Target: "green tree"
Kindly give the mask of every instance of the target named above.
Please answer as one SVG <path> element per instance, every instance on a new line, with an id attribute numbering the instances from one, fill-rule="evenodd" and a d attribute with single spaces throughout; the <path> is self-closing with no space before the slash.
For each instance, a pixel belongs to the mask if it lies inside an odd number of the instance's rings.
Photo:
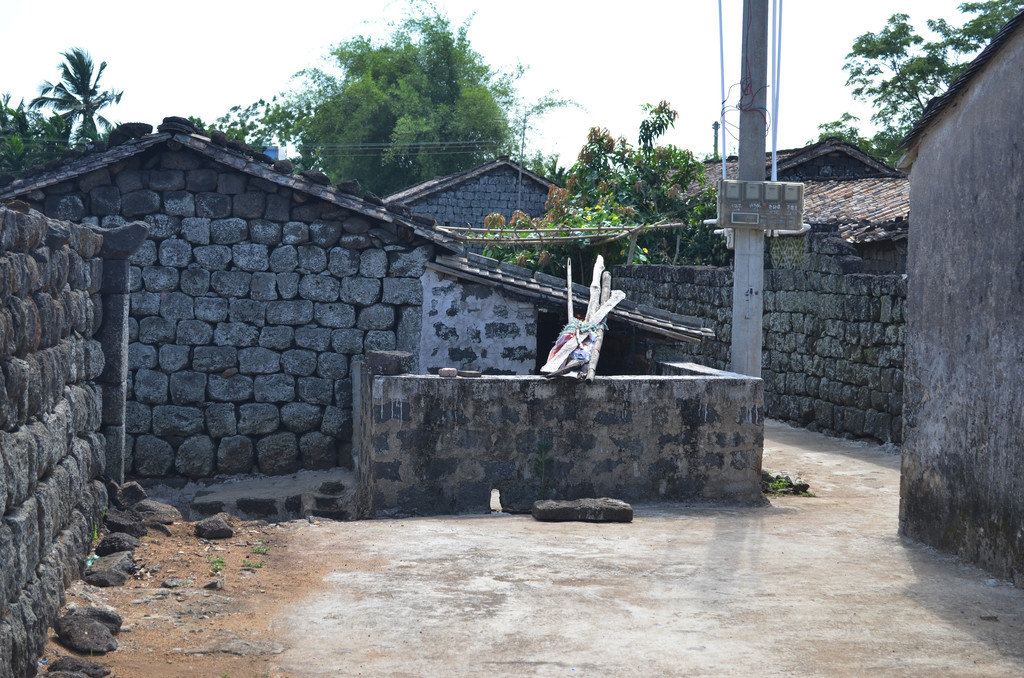
<path id="1" fill-rule="evenodd" d="M 56 115 L 47 117 L 27 108 L 23 100 L 15 107 L 11 107 L 11 95 L 7 93 L 0 96 L 0 173 L 20 174 L 27 169 L 58 157 L 69 148 L 70 127 L 63 119 Z"/>
<path id="2" fill-rule="evenodd" d="M 89 52 L 76 47 L 62 53 L 65 61 L 57 67 L 61 69 L 61 80 L 55 84 L 45 80 L 40 89 L 40 94 L 29 103 L 31 109 L 50 108 L 69 124 L 73 131 L 72 138 L 76 143 L 100 139 L 100 131 L 107 133 L 113 126 L 99 111 L 119 102 L 124 92 L 112 90 L 100 91 L 99 83 L 107 64 L 103 61 L 96 70 Z"/>
<path id="3" fill-rule="evenodd" d="M 943 20 L 927 20 L 927 26 L 938 38 L 928 41 L 917 33 L 904 13 L 893 14 L 881 31 L 864 33 L 856 38 L 843 68 L 848 72 L 847 86 L 851 87 L 854 97 L 871 103 L 875 111 L 871 119 L 880 129 L 870 140 L 861 137 L 852 125 L 856 118 L 845 113 L 839 120 L 820 126 L 821 138 L 837 135 L 851 141 L 891 164 L 899 159 L 898 145 L 920 117 L 930 99 L 940 94 L 966 69 L 973 57 L 1024 4 L 1024 0 L 989 0 L 982 2 L 965 2 L 958 7 L 961 13 L 974 16 L 958 27 Z"/>
<path id="4" fill-rule="evenodd" d="M 331 59 L 340 70 L 340 76 L 315 68 L 299 73 L 304 86 L 275 100 L 236 108 L 219 121 L 252 142 L 274 139 L 294 146 L 300 152 L 299 164 L 320 169 L 336 180 L 356 178 L 375 193 L 386 194 L 427 179 L 468 169 L 513 149 L 514 140 L 509 113 L 515 103 L 512 75 L 494 72 L 472 48 L 467 35 L 469 23 L 454 30 L 447 16 L 416 11 L 397 25 L 384 43 L 362 35 L 332 48 Z"/>
<path id="5" fill-rule="evenodd" d="M 670 229 L 640 231 L 632 260 L 628 262 L 630 246 L 627 239 L 601 243 L 602 238 L 580 238 L 571 244 L 537 247 L 503 245 L 487 248 L 488 255 L 555 273 L 562 273 L 567 256 L 573 258 L 580 279 L 589 275 L 590 265 L 599 253 L 609 266 L 620 263 L 703 264 L 724 265 L 730 258 L 723 239 L 703 225 L 702 221 L 715 213 L 715 193 L 707 187 L 693 194 L 687 187 L 705 185 L 704 167 L 690 152 L 671 145 L 660 146 L 655 143 L 674 124 L 677 114 L 665 101 L 656 106 L 644 105 L 648 117 L 641 123 L 638 146 L 634 147 L 623 137 L 613 138 L 606 129 L 592 128 L 575 164 L 571 169 L 564 189 L 555 188 L 550 191 L 545 216 L 531 220 L 520 214 L 514 215 L 512 221 L 515 226 L 531 225 L 537 230 L 557 237 L 586 233 L 577 229 L 596 226 L 617 227 L 681 222 L 683 226 Z M 499 215 L 492 215 L 492 221 L 500 221 Z"/>

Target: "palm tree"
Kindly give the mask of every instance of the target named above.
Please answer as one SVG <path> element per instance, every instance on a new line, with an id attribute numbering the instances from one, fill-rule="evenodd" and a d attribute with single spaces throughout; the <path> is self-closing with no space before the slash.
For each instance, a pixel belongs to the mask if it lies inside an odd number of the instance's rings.
<path id="1" fill-rule="evenodd" d="M 98 112 L 102 109 L 119 102 L 123 92 L 113 90 L 99 91 L 99 82 L 107 63 L 102 61 L 93 78 L 94 65 L 89 53 L 76 47 L 62 54 L 64 62 L 58 66 L 62 71 L 61 81 L 54 85 L 46 80 L 40 88 L 40 95 L 30 102 L 30 107 L 34 109 L 50 107 L 74 129 L 72 137 L 75 141 L 98 140 L 100 128 L 105 132 L 112 128 L 112 124 Z"/>

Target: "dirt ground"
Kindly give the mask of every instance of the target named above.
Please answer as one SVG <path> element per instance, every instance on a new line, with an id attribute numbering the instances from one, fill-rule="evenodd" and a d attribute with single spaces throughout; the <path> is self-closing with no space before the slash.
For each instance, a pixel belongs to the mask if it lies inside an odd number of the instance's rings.
<path id="1" fill-rule="evenodd" d="M 123 678 L 175 676 L 255 677 L 312 676 L 883 676 L 1024 676 L 1024 592 L 954 558 L 898 537 L 899 457 L 890 448 L 833 439 L 768 421 L 763 468 L 807 480 L 814 496 L 779 496 L 764 507 L 662 505 L 637 507 L 631 524 L 538 523 L 528 516 L 486 515 L 348 522 L 245 523 L 232 539 L 209 543 L 195 538 L 188 523 L 172 525 L 173 537 L 147 536 L 135 559 L 146 568 L 124 588 L 99 589 L 77 583 L 67 598 L 71 604 L 110 605 L 126 619 L 119 650 L 97 659 Z M 159 588 L 170 577 L 193 581 L 178 589 Z M 217 576 L 225 578 L 222 591 L 201 588 Z M 225 558 L 221 573 L 213 573 L 210 559 Z M 47 659 L 67 651 L 52 643 Z"/>
<path id="2" fill-rule="evenodd" d="M 237 522 L 235 536 L 224 540 L 202 540 L 194 535 L 194 522 L 179 522 L 169 526 L 170 537 L 152 531 L 141 539 L 143 546 L 135 551 L 135 563 L 143 568 L 124 586 L 101 588 L 78 581 L 67 591 L 67 605 L 108 606 L 125 618 L 116 651 L 102 656 L 84 657 L 105 665 L 122 678 L 167 678 L 183 676 L 252 677 L 297 675 L 272 669 L 275 657 L 284 647 L 267 631 L 274 611 L 290 607 L 312 594 L 328 570 L 328 564 L 304 558 L 287 536 L 297 528 L 315 529 L 321 524 L 304 521 L 269 525 L 263 521 Z M 61 655 L 76 655 L 59 644 L 53 632 L 40 668 L 44 674 L 46 665 Z M 163 581 L 182 580 L 176 588 L 162 587 Z M 222 579 L 222 588 L 207 589 L 203 586 Z"/>

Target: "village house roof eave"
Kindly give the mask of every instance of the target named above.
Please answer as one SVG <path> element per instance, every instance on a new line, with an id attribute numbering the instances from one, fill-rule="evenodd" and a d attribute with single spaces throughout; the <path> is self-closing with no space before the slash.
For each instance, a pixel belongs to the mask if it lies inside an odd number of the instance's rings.
<path id="1" fill-rule="evenodd" d="M 566 302 L 566 282 L 560 279 L 522 267 L 471 253 L 461 256 L 438 256 L 427 267 L 440 273 L 491 287 L 495 287 L 532 302 L 541 302 L 556 309 L 564 309 Z M 646 331 L 676 341 L 699 343 L 703 338 L 715 336 L 711 329 L 702 327 L 697 318 L 675 314 L 661 309 L 624 300 L 608 316 Z M 589 301 L 589 288 L 578 284 L 573 284 L 573 302 L 584 305 Z"/>
<path id="2" fill-rule="evenodd" d="M 393 193 L 384 198 L 385 203 L 390 204 L 394 203 L 404 204 L 447 189 L 491 172 L 501 167 L 508 167 L 516 171 L 522 171 L 524 177 L 529 179 L 542 186 L 547 190 L 554 183 L 549 180 L 516 163 L 502 159 L 497 159 L 466 171 L 427 180 Z"/>
<path id="3" fill-rule="evenodd" d="M 897 164 L 897 168 L 908 172 L 917 156 L 918 145 L 934 122 L 942 116 L 944 112 L 954 106 L 957 100 L 970 84 L 1001 51 L 1024 26 L 1024 10 L 1021 10 L 1000 29 L 990 42 L 959 77 L 953 82 L 945 92 L 929 101 L 920 118 L 898 147 L 904 151 L 904 155 Z"/>
<path id="4" fill-rule="evenodd" d="M 449 235 L 437 230 L 435 220 L 415 215 L 405 216 L 328 186 L 322 185 L 300 176 L 280 173 L 235 151 L 219 147 L 202 135 L 179 132 L 158 132 L 132 140 L 108 150 L 71 161 L 54 169 L 24 180 L 17 180 L 0 189 L 0 201 L 19 197 L 33 191 L 46 188 L 130 158 L 164 142 L 176 142 L 215 161 L 244 173 L 320 199 L 376 220 L 401 226 L 409 229 L 418 236 L 454 252 L 460 252 L 463 246 Z"/>

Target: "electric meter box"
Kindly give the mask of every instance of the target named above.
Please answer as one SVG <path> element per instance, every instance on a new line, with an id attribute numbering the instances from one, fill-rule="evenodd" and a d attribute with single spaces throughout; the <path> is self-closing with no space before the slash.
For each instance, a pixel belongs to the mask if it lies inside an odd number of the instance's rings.
<path id="1" fill-rule="evenodd" d="M 718 181 L 718 228 L 752 228 L 766 230 L 798 230 L 802 228 L 804 211 L 804 184 L 793 182 L 780 182 L 722 180 Z"/>

